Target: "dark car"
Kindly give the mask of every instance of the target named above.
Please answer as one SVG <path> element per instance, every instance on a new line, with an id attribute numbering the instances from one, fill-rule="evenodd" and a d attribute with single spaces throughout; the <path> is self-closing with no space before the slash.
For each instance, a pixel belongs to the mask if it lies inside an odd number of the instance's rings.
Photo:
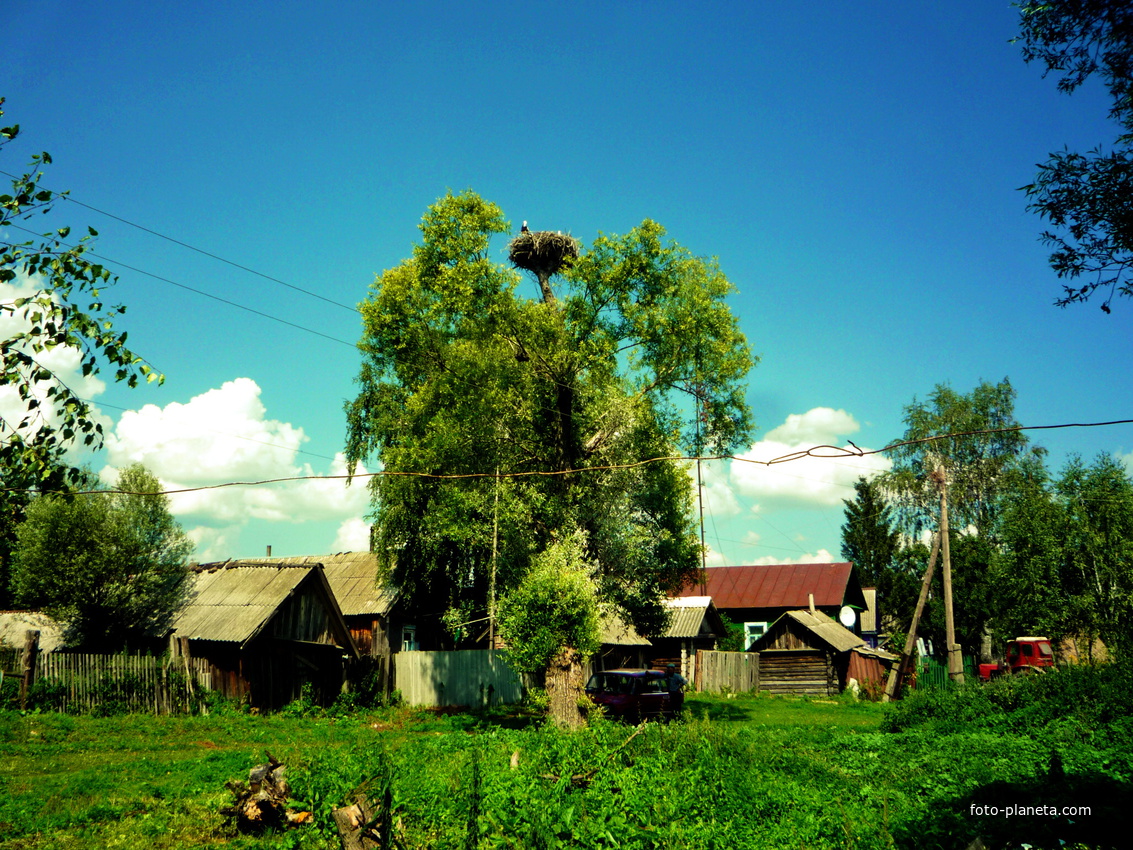
<path id="1" fill-rule="evenodd" d="M 603 707 L 607 715 L 634 723 L 650 718 L 670 719 L 675 714 L 665 678 L 665 674 L 660 671 L 633 668 L 602 671 L 593 674 L 586 687 L 586 693 L 593 702 Z"/>

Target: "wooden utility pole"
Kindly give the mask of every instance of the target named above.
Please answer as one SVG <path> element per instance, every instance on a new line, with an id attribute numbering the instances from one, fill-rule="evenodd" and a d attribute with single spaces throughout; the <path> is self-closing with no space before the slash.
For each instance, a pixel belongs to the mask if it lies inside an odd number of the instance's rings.
<path id="1" fill-rule="evenodd" d="M 933 476 L 940 488 L 941 511 L 940 516 L 940 531 L 942 555 L 942 572 L 944 599 L 947 660 L 948 676 L 954 682 L 963 684 L 964 676 L 961 649 L 955 640 L 954 614 L 951 573 L 947 504 L 947 478 L 942 466 L 937 468 Z"/>
<path id="2" fill-rule="evenodd" d="M 917 630 L 930 589 L 933 574 L 940 547 L 940 535 L 934 535 L 928 566 L 923 578 L 920 592 L 903 651 L 898 664 L 891 668 L 882 702 L 888 702 L 899 697 L 901 687 L 910 665 L 913 649 L 915 645 Z"/>

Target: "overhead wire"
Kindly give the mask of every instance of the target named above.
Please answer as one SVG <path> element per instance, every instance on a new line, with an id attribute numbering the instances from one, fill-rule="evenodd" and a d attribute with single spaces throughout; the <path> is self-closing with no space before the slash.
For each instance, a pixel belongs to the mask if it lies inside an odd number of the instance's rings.
<path id="1" fill-rule="evenodd" d="M 1053 425 L 1023 426 L 965 431 L 895 442 L 878 449 L 862 449 L 849 441 L 851 448 L 821 445 L 797 451 L 768 460 L 759 460 L 728 454 L 708 456 L 664 455 L 624 464 L 598 465 L 560 470 L 535 470 L 512 472 L 457 473 L 424 472 L 408 470 L 384 470 L 355 474 L 290 476 L 252 481 L 233 481 L 195 487 L 153 492 L 148 495 L 171 495 L 240 486 L 255 486 L 305 480 L 346 480 L 386 476 L 411 477 L 436 480 L 506 479 L 528 477 L 556 477 L 594 472 L 633 469 L 660 462 L 685 462 L 727 460 L 770 466 L 810 457 L 837 459 L 841 457 L 861 457 L 888 452 L 903 447 L 962 437 L 1034 430 L 1048 430 L 1079 427 L 1100 427 L 1133 423 L 1133 418 L 1092 423 L 1068 423 Z M 110 494 L 147 495 L 129 491 L 109 489 L 88 491 L 57 491 L 80 495 Z M 42 492 L 32 488 L 0 488 L 0 492 Z M 835 455 L 815 454 L 823 450 L 834 450 L 841 453 Z"/>
<path id="2" fill-rule="evenodd" d="M 194 293 L 279 323 L 355 349 L 357 345 L 322 332 L 281 318 L 194 287 L 187 285 L 128 264 L 86 248 L 84 253 L 137 273 L 142 274 L 159 281 Z M 24 227 L 10 223 L 6 226 L 34 235 L 42 235 Z M 13 247 L 10 243 L 0 243 Z"/>
<path id="3" fill-rule="evenodd" d="M 333 305 L 356 313 L 360 313 L 357 307 L 345 304 L 259 271 L 160 232 L 84 202 L 78 200 L 68 193 L 62 193 L 51 190 L 46 190 L 52 192 L 53 198 L 70 202 L 177 245 L 269 281 Z M 21 178 L 0 168 L 0 173 L 13 179 Z"/>

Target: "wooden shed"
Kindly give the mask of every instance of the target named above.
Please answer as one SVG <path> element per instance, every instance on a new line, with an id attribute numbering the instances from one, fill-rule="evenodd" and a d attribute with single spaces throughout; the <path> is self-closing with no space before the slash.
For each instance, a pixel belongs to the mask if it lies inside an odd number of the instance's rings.
<path id="1" fill-rule="evenodd" d="M 248 701 L 254 706 L 266 710 L 277 709 L 300 696 L 306 684 L 319 702 L 330 703 L 342 689 L 345 661 L 359 655 L 322 567 L 318 564 L 298 566 L 243 561 L 198 566 L 195 570 L 190 598 L 174 619 L 171 646 L 176 654 L 208 659 L 209 672 L 207 686 L 226 697 Z"/>
<path id="2" fill-rule="evenodd" d="M 696 659 L 698 650 L 715 650 L 719 640 L 727 634 L 722 618 L 711 597 L 706 596 L 668 598 L 665 603 L 670 615 L 669 625 L 661 634 L 649 637 L 653 645 L 652 664 L 656 667 L 663 667 L 670 663 L 674 663 L 688 682 L 696 682 Z"/>
<path id="3" fill-rule="evenodd" d="M 832 695 L 840 693 L 852 677 L 861 685 L 882 680 L 896 656 L 871 648 L 860 638 L 823 612 L 815 610 L 791 610 L 780 616 L 748 650 L 759 653 L 759 671 L 760 689 L 778 693 Z"/>
<path id="4" fill-rule="evenodd" d="M 403 643 L 402 624 L 394 611 L 398 596 L 397 589 L 380 581 L 377 557 L 370 552 L 347 552 L 316 556 L 270 557 L 258 559 L 234 560 L 200 565 L 197 569 L 206 570 L 244 566 L 310 567 L 319 564 L 323 570 L 359 653 L 363 656 L 381 656 L 401 649 Z"/>

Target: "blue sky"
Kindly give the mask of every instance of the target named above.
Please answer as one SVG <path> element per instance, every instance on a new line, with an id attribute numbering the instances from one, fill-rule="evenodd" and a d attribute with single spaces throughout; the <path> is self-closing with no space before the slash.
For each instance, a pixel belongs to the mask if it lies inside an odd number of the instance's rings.
<path id="1" fill-rule="evenodd" d="M 470 188 L 502 206 L 514 226 L 570 231 L 588 244 L 598 232 L 621 233 L 651 217 L 694 253 L 715 256 L 738 291 L 730 303 L 761 362 L 751 373 L 748 397 L 760 430 L 748 455 L 761 460 L 814 442 L 879 447 L 903 433 L 902 408 L 943 381 L 965 393 L 980 381 L 1011 377 L 1023 425 L 1130 419 L 1130 303 L 1105 316 L 1094 304 L 1065 310 L 1051 306 L 1059 288 L 1021 191 L 1049 151 L 1092 148 L 1115 138 L 1104 91 L 1090 86 L 1068 98 L 1012 45 L 1017 13 L 1006 3 L 581 4 L 151 3 L 8 0 L 5 29 L 27 47 L 4 71 L 5 121 L 22 125 L 22 138 L 4 150 L 0 168 L 15 173 L 40 149 L 55 157 L 43 182 L 82 202 L 329 299 L 312 298 L 71 203 L 60 206 L 57 220 L 101 231 L 96 248 L 121 275 L 112 297 L 130 308 L 122 323 L 133 347 L 168 376 L 162 388 L 89 387 L 113 434 L 95 469 L 143 460 L 172 487 L 336 471 L 344 439 L 343 403 L 354 394 L 360 317 L 353 310 L 375 275 L 409 255 L 424 208 L 447 190 Z M 843 505 L 856 475 L 878 469 L 877 459 L 838 464 L 711 465 L 706 526 L 712 564 L 838 559 Z M 204 558 L 315 554 L 363 545 L 366 491 L 325 482 L 207 491 L 172 503 Z M 1133 453 L 1133 425 L 1040 432 L 1055 468 L 1070 454 Z M 125 266 L 202 290 L 324 334 L 311 334 L 186 291 Z"/>

